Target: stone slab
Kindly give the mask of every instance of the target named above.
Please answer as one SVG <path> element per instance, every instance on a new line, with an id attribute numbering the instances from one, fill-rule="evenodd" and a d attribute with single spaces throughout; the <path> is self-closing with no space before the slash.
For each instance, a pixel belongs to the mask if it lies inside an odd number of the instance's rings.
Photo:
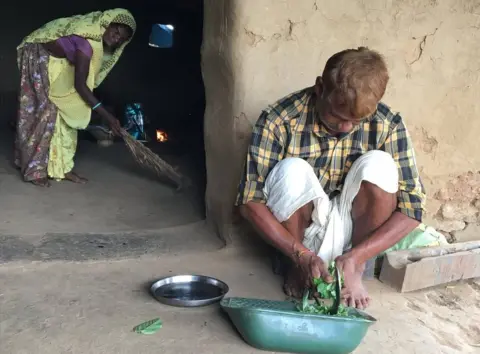
<path id="1" fill-rule="evenodd" d="M 450 253 L 446 252 L 440 255 L 422 258 L 415 257 L 415 251 L 411 251 L 411 258 L 404 258 L 406 251 L 393 252 L 385 257 L 380 275 L 380 280 L 401 292 L 408 292 L 440 285 L 464 279 L 476 278 L 480 277 L 480 248 L 474 248 L 469 250 Z M 406 262 L 399 261 L 399 259 L 406 259 Z M 474 243 L 464 243 L 464 245 L 471 245 Z M 446 246 L 445 249 L 451 248 L 450 246 Z"/>

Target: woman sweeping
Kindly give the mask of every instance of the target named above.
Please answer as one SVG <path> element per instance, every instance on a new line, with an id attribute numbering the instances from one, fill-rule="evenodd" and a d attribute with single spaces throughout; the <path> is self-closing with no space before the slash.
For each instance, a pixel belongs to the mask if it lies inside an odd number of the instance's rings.
<path id="1" fill-rule="evenodd" d="M 86 179 L 79 177 L 73 170 L 77 141 L 77 130 L 87 128 L 93 109 L 109 123 L 113 132 L 118 134 L 120 127 L 118 120 L 107 111 L 91 91 L 100 85 L 120 57 L 125 47 L 131 40 L 136 28 L 135 20 L 129 11 L 122 9 L 104 11 L 58 19 L 48 23 L 25 38 L 18 48 L 18 63 L 21 74 L 21 80 L 15 151 L 15 163 L 20 169 L 25 181 L 41 186 L 49 186 L 49 179 L 66 180 L 78 183 L 85 183 Z"/>

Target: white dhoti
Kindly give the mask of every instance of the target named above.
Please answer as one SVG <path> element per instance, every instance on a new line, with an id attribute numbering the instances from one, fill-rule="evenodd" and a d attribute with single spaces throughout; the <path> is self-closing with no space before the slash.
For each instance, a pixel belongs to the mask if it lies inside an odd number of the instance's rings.
<path id="1" fill-rule="evenodd" d="M 316 253 L 324 261 L 329 263 L 351 247 L 351 242 L 353 226 L 351 214 L 353 201 L 358 193 L 363 181 L 367 181 L 377 186 L 388 193 L 396 193 L 398 189 L 398 169 L 391 155 L 383 151 L 373 150 L 359 157 L 353 164 L 347 175 L 343 188 L 340 194 L 331 200 L 324 191 L 312 167 L 305 161 L 299 158 L 287 158 L 279 162 L 267 177 L 263 191 L 267 201 L 267 206 L 279 222 L 287 221 L 299 208 L 313 201 L 312 223 L 306 230 L 303 242 L 304 246 Z"/>

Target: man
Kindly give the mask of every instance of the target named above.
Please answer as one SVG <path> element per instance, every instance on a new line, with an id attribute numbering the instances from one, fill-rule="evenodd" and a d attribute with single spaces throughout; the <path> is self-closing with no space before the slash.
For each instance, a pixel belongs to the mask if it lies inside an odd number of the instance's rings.
<path id="1" fill-rule="evenodd" d="M 245 172 L 240 184 L 237 202 L 241 213 L 257 230 L 263 238 L 291 260 L 292 265 L 286 276 L 284 290 L 290 296 L 301 297 L 304 286 L 311 286 L 312 279 L 321 277 L 328 282 L 333 281 L 327 270 L 328 263 L 334 261 L 344 275 L 343 301 L 350 307 L 364 308 L 369 305 L 369 297 L 361 281 L 366 262 L 397 243 L 420 224 L 425 204 L 425 193 L 417 170 L 412 143 L 401 116 L 392 112 L 381 100 L 385 92 L 389 77 L 384 59 L 376 52 L 362 47 L 338 52 L 327 61 L 322 77 L 317 77 L 315 86 L 294 93 L 282 99 L 262 113 L 253 130 L 251 142 L 248 150 Z"/>

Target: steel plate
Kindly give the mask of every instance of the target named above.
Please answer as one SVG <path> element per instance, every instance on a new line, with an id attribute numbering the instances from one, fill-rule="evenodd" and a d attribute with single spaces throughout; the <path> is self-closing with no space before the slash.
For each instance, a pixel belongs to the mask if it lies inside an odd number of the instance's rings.
<path id="1" fill-rule="evenodd" d="M 211 277 L 200 275 L 176 275 L 160 279 L 153 283 L 150 289 L 153 296 L 160 302 L 168 305 L 180 307 L 196 307 L 209 305 L 221 301 L 229 290 L 227 284 L 217 279 Z"/>

